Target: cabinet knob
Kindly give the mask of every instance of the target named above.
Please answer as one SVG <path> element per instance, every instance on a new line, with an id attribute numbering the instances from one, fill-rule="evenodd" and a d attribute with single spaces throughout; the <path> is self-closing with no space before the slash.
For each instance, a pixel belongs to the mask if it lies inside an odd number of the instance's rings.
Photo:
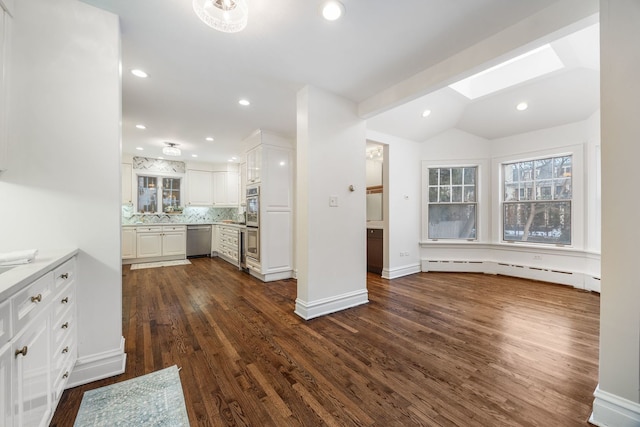
<path id="1" fill-rule="evenodd" d="M 65 379 L 69 377 L 69 372 L 67 371 L 63 374 L 62 378 Z"/>
<path id="2" fill-rule="evenodd" d="M 59 276 L 63 279 L 67 279 L 69 277 L 69 273 L 64 273 Z"/>
<path id="3" fill-rule="evenodd" d="M 43 295 L 39 294 L 35 296 L 32 296 L 31 298 L 31 302 L 36 303 L 38 303 L 42 301 L 42 296 Z"/>
<path id="4" fill-rule="evenodd" d="M 68 353 L 69 349 L 69 347 L 67 346 L 62 350 L 62 354 Z"/>
<path id="5" fill-rule="evenodd" d="M 26 356 L 28 352 L 28 347 L 26 346 L 24 346 L 20 349 L 15 351 L 15 357 L 18 357 L 19 355 Z"/>
<path id="6" fill-rule="evenodd" d="M 63 304 L 67 304 L 69 300 L 69 299 L 70 298 L 66 297 L 62 299 L 61 302 Z"/>
<path id="7" fill-rule="evenodd" d="M 69 322 L 65 322 L 65 323 L 61 325 L 62 330 L 63 329 L 67 329 L 69 326 Z"/>

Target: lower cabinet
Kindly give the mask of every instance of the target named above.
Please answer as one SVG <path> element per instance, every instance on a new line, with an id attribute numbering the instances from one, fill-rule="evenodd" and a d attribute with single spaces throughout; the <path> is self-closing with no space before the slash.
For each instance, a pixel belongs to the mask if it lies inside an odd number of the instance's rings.
<path id="1" fill-rule="evenodd" d="M 218 244 L 217 247 L 218 256 L 239 267 L 240 258 L 239 231 L 238 227 L 219 225 L 217 227 Z"/>
<path id="2" fill-rule="evenodd" d="M 136 227 L 122 227 L 122 259 L 129 259 L 136 258 L 137 254 L 137 250 Z"/>
<path id="3" fill-rule="evenodd" d="M 11 318 L 8 341 L 0 350 L 0 392 L 1 396 L 0 417 L 3 426 L 47 426 L 77 359 L 77 339 L 75 291 L 75 256 L 54 270 L 49 272 L 13 295 L 4 303 L 0 304 L 0 319 Z"/>
<path id="4" fill-rule="evenodd" d="M 186 257 L 186 226 L 181 225 L 177 226 L 154 226 L 136 227 L 136 254 L 135 258 L 155 258 L 171 256 L 176 257 Z"/>

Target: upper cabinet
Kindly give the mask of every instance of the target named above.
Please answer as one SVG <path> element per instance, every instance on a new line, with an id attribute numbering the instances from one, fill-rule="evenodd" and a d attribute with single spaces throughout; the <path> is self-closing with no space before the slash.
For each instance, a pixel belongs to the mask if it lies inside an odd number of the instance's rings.
<path id="1" fill-rule="evenodd" d="M 186 182 L 187 188 L 187 199 L 186 206 L 208 206 L 213 205 L 213 172 L 209 171 L 195 170 L 187 170 Z"/>
<path id="2" fill-rule="evenodd" d="M 261 182 L 262 146 L 257 146 L 247 151 L 247 160 L 246 164 L 247 170 L 247 184 L 253 184 Z"/>
<path id="3" fill-rule="evenodd" d="M 239 205 L 239 177 L 237 171 L 227 171 L 225 172 L 213 172 L 213 183 L 214 187 L 213 192 L 214 201 L 213 202 L 214 206 L 225 206 L 234 207 Z"/>
<path id="4" fill-rule="evenodd" d="M 13 0 L 0 0 L 0 173 L 8 167 L 8 117 L 9 95 L 8 91 L 9 87 L 9 68 L 11 33 Z"/>

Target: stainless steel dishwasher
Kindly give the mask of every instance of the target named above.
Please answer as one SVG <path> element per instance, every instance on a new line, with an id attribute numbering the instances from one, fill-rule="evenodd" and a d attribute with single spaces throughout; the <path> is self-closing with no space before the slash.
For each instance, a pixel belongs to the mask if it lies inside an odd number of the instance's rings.
<path id="1" fill-rule="evenodd" d="M 187 225 L 187 257 L 204 256 L 211 256 L 211 225 Z"/>

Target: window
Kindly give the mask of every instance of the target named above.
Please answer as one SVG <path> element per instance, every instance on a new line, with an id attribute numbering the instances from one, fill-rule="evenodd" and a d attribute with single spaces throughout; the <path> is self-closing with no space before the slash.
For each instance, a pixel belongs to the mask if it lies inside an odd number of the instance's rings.
<path id="1" fill-rule="evenodd" d="M 534 243 L 571 244 L 572 163 L 572 155 L 567 155 L 503 164 L 503 241 L 524 241 Z"/>
<path id="2" fill-rule="evenodd" d="M 428 169 L 428 239 L 476 239 L 477 167 L 441 167 Z"/>
<path id="3" fill-rule="evenodd" d="M 146 176 L 138 175 L 138 212 L 143 213 L 149 213 L 172 212 L 181 205 L 181 178 L 166 178 L 151 176 Z"/>

